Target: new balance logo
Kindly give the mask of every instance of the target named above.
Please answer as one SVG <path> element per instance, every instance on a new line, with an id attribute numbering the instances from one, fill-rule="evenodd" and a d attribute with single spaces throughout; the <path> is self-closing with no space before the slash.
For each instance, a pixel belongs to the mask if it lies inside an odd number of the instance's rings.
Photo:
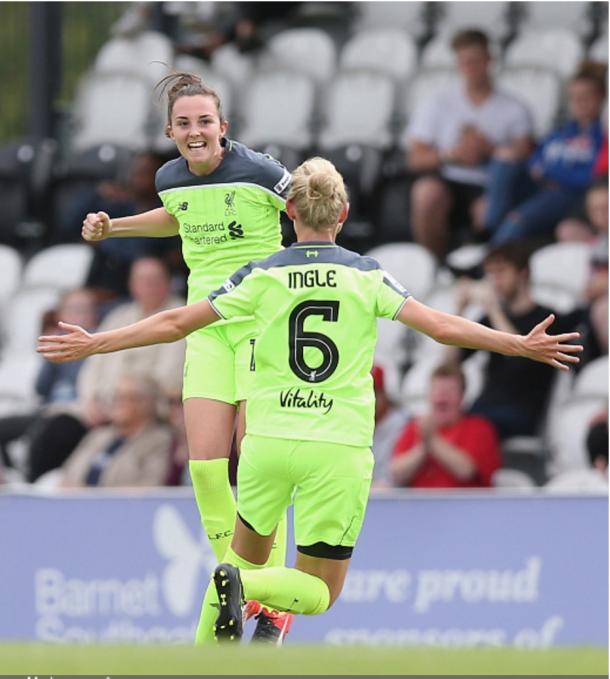
<path id="1" fill-rule="evenodd" d="M 244 234 L 242 225 L 237 223 L 234 221 L 228 225 L 229 234 L 231 239 L 236 240 L 234 239 L 244 238 Z"/>
<path id="2" fill-rule="evenodd" d="M 184 201 L 178 205 L 178 210 L 182 211 L 186 211 L 188 208 L 188 202 Z"/>

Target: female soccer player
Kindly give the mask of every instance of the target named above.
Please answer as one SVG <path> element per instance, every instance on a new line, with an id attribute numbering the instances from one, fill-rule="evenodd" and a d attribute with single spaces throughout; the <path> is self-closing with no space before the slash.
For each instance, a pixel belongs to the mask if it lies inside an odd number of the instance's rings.
<path id="1" fill-rule="evenodd" d="M 82 235 L 85 240 L 98 241 L 110 237 L 156 236 L 161 237 L 181 235 L 184 258 L 190 270 L 188 282 L 188 305 L 204 299 L 237 269 L 252 260 L 262 259 L 281 248 L 280 212 L 284 207 L 290 174 L 281 164 L 226 137 L 228 123 L 223 115 L 219 96 L 196 76 L 184 73 L 169 76 L 159 83 L 168 96 L 166 133 L 175 143 L 181 157 L 167 163 L 157 171 L 156 183 L 163 207 L 130 217 L 111 219 L 105 212 L 89 213 L 83 222 Z M 186 433 L 190 459 L 189 469 L 202 522 L 217 558 L 221 561 L 229 545 L 235 522 L 235 503 L 228 478 L 228 461 L 238 409 L 237 438 L 238 446 L 244 432 L 244 403 L 251 378 L 255 329 L 253 320 L 237 319 L 192 333 L 187 340 L 183 393 Z M 285 522 L 282 522 L 270 563 L 283 564 L 285 556 Z M 273 620 L 282 627 L 291 621 L 284 616 Z M 269 627 L 270 620 L 260 620 L 261 625 Z"/>
<path id="2" fill-rule="evenodd" d="M 187 307 L 166 311 L 119 330 L 91 335 L 77 326 L 62 324 L 68 335 L 40 337 L 38 351 L 51 361 L 64 361 L 151 343 L 173 341 L 217 320 L 254 314 L 259 332 L 255 350 L 256 372 L 247 408 L 247 426 L 238 473 L 238 515 L 233 540 L 224 563 L 218 566 L 206 595 L 201 625 L 215 628 L 217 638 L 237 639 L 242 635 L 241 598 L 255 599 L 275 609 L 310 615 L 324 612 L 339 597 L 365 513 L 373 466 L 371 449 L 374 417 L 374 395 L 370 373 L 375 345 L 377 317 L 395 318 L 443 343 L 525 357 L 567 370 L 583 347 L 566 343 L 576 339 L 579 333 L 548 335 L 552 314 L 525 336 L 504 333 L 428 307 L 415 300 L 371 258 L 360 256 L 335 245 L 335 237 L 347 217 L 348 205 L 343 180 L 332 164 L 318 157 L 304 162 L 294 173 L 285 209 L 295 225 L 298 242 L 288 249 L 243 267 L 205 300 Z M 277 525 L 293 496 L 297 567 L 265 567 Z"/>

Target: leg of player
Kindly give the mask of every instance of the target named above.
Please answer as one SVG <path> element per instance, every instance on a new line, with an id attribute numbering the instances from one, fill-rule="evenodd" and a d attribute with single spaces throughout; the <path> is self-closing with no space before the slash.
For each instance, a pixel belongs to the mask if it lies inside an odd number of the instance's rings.
<path id="1" fill-rule="evenodd" d="M 222 560 L 232 537 L 236 514 L 235 501 L 228 478 L 228 461 L 234 430 L 236 409 L 234 405 L 220 401 L 204 398 L 187 398 L 184 403 L 184 410 L 187 440 L 190 459 L 189 468 L 196 500 L 202 523 L 217 559 Z"/>
<path id="2" fill-rule="evenodd" d="M 214 631 L 217 640 L 239 640 L 242 634 L 241 607 L 245 599 L 255 599 L 276 610 L 311 615 L 321 614 L 327 610 L 338 597 L 342 589 L 351 559 L 320 558 L 298 553 L 296 568 L 276 567 L 261 567 L 268 553 L 273 536 L 260 536 L 238 519 L 233 543 L 227 554 L 227 562 L 219 565 L 215 571 L 212 582 L 206 595 L 206 603 L 211 616 L 217 614 Z"/>
<path id="3" fill-rule="evenodd" d="M 287 533 L 287 519 L 285 513 L 277 527 L 274 540 L 267 561 L 266 565 L 271 566 L 285 565 L 286 555 Z M 236 446 L 239 455 L 241 450 L 241 443 L 245 434 L 246 426 L 245 419 L 246 405 L 246 401 L 240 401 L 238 411 L 236 427 Z"/>

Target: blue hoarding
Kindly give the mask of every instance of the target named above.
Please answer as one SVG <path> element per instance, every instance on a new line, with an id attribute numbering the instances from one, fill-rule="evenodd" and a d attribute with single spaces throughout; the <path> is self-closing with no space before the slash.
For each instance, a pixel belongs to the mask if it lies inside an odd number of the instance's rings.
<path id="1" fill-rule="evenodd" d="M 608 644 L 608 497 L 551 496 L 543 494 L 517 496 L 486 494 L 417 494 L 373 498 L 341 599 L 323 616 L 298 618 L 290 635 L 291 641 L 369 644 L 481 646 L 511 645 L 533 647 Z M 203 535 L 194 501 L 188 491 L 178 490 L 151 494 L 77 493 L 66 496 L 0 494 L 0 639 L 41 640 L 52 642 L 189 642 L 193 636 L 204 587 L 216 560 Z"/>

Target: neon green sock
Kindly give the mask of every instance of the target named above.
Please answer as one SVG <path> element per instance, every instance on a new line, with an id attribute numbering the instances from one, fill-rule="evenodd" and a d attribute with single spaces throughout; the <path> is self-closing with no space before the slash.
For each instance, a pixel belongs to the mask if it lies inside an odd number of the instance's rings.
<path id="1" fill-rule="evenodd" d="M 222 560 L 233 536 L 236 514 L 236 503 L 229 483 L 228 470 L 228 458 L 207 460 L 189 460 L 189 469 L 196 501 L 199 511 L 202 524 L 218 561 Z"/>
<path id="2" fill-rule="evenodd" d="M 240 569 L 245 598 L 257 600 L 269 608 L 281 611 L 287 611 L 300 614 L 313 615 L 321 614 L 328 609 L 330 597 L 328 586 L 322 579 L 294 568 L 289 568 L 283 567 L 273 567 L 256 570 Z"/>
<path id="3" fill-rule="evenodd" d="M 216 589 L 213 580 L 211 580 L 206 591 L 200 614 L 200 618 L 195 637 L 195 645 L 201 645 L 214 641 L 214 634 L 213 627 L 219 612 L 218 605 L 218 599 Z M 262 565 L 253 564 L 241 558 L 230 548 L 228 548 L 224 561 L 237 566 L 244 572 L 249 569 L 263 569 Z"/>
<path id="4" fill-rule="evenodd" d="M 266 564 L 267 567 L 284 566 L 286 558 L 287 534 L 287 518 L 285 514 L 278 524 L 275 538 L 269 558 Z"/>

